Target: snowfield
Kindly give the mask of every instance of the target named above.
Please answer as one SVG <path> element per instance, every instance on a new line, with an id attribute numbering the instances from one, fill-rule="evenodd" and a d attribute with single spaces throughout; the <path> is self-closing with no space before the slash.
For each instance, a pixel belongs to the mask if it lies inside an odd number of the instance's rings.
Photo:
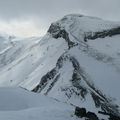
<path id="1" fill-rule="evenodd" d="M 11 47 L 8 51 L 3 53 L 1 56 L 1 66 L 3 67 L 1 71 L 0 72 L 1 76 L 0 77 L 0 86 L 21 86 L 30 90 L 34 88 L 39 82 L 40 76 L 41 78 L 44 74 L 44 72 L 46 72 L 50 70 L 54 67 L 59 56 L 67 49 L 67 45 L 63 39 L 56 41 L 56 39 L 50 38 L 49 39 L 47 35 L 41 40 L 40 38 L 29 40 L 14 41 L 14 46 Z M 2 59 L 4 59 L 4 61 L 2 62 Z M 48 67 L 45 69 L 46 65 Z M 4 64 L 3 62 L 5 62 Z M 42 72 L 41 70 L 42 68 Z"/>
<path id="2" fill-rule="evenodd" d="M 59 102 L 50 98 L 39 94 L 31 93 L 27 91 L 20 88 L 0 88 L 0 120 L 51 120 L 49 119 L 56 120 L 77 120 L 77 117 L 74 116 L 74 107 L 71 106 L 64 103 Z"/>

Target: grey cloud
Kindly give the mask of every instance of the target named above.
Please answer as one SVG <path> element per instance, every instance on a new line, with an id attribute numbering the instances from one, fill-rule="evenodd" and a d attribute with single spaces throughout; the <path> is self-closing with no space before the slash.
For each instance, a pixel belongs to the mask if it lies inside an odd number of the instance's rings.
<path id="1" fill-rule="evenodd" d="M 45 29 L 47 30 L 51 22 L 55 21 L 60 18 L 67 14 L 76 13 L 85 14 L 91 16 L 95 16 L 110 20 L 120 21 L 120 13 L 119 15 L 120 9 L 119 4 L 120 6 L 120 0 L 0 0 L 0 19 L 2 19 L 6 21 L 8 20 L 17 19 L 31 19 L 36 23 L 38 27 L 41 26 Z"/>
<path id="2" fill-rule="evenodd" d="M 49 19 L 50 17 L 54 19 L 62 16 L 66 14 L 73 13 L 78 13 L 81 11 L 83 11 L 83 15 L 85 13 L 89 15 L 92 15 L 100 17 L 107 19 L 120 20 L 120 14 L 119 16 L 120 7 L 119 9 L 120 1 L 120 0 L 0 0 L 0 16 L 1 18 L 10 19 L 18 17 L 33 16 L 44 17 Z"/>

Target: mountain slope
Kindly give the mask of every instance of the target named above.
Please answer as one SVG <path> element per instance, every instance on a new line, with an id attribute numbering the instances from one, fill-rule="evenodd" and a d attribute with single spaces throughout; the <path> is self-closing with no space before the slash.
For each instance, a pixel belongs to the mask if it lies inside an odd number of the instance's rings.
<path id="1" fill-rule="evenodd" d="M 118 106 L 120 102 L 119 100 L 120 96 L 117 93 L 119 89 L 119 83 L 120 85 L 119 77 L 120 79 L 119 72 L 119 60 L 118 62 L 119 55 L 116 53 L 119 52 L 119 46 L 115 45 L 120 43 L 118 39 L 120 33 L 119 28 L 119 24 L 114 24 L 110 22 L 99 19 L 88 17 L 81 16 L 77 15 L 68 15 L 61 20 L 56 22 L 51 25 L 48 31 L 53 37 L 57 39 L 60 38 L 64 38 L 67 43 L 69 48 L 58 60 L 55 67 L 49 72 L 43 76 L 39 84 L 33 91 L 48 95 L 61 100 L 62 101 L 66 101 L 78 106 L 85 107 L 90 110 L 96 112 L 95 106 L 99 110 L 101 109 L 106 112 L 117 114 L 119 114 Z M 108 97 L 109 95 L 117 99 L 117 103 L 118 105 L 114 104 L 112 98 Z M 103 43 L 105 47 L 98 49 L 100 41 Z M 108 46 L 109 43 L 110 50 L 106 51 L 106 49 Z M 113 88 L 113 83 L 115 84 L 116 88 Z M 91 44 L 91 40 L 95 39 Z M 111 90 L 112 88 L 112 92 L 108 92 Z M 98 39 L 99 42 L 97 43 Z M 112 50 L 112 55 L 111 53 Z"/>
<path id="2" fill-rule="evenodd" d="M 42 38 L 34 38 L 26 40 L 18 41 L 13 41 L 14 46 L 6 52 L 2 52 L 1 56 L 0 65 L 3 67 L 0 71 L 0 86 L 20 86 L 26 89 L 43 94 L 47 95 L 54 98 L 64 102 L 70 103 L 76 106 L 84 107 L 88 110 L 95 112 L 97 115 L 99 110 L 118 116 L 120 115 L 119 111 L 120 101 L 120 95 L 118 94 L 120 82 L 120 51 L 119 47 L 120 41 L 120 24 L 108 21 L 103 20 L 98 18 L 73 14 L 75 15 L 68 15 L 52 24 L 49 29 L 47 34 Z M 6 60 L 3 63 L 2 59 Z"/>

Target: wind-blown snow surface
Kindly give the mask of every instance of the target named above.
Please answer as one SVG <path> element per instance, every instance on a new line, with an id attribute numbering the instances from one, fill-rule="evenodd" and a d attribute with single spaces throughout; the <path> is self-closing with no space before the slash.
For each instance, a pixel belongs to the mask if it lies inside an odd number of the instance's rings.
<path id="1" fill-rule="evenodd" d="M 3 52 L 0 57 L 1 61 L 0 62 L 1 62 L 0 81 L 0 86 L 16 86 L 23 85 L 30 89 L 33 89 L 38 83 L 40 79 L 40 76 L 43 76 L 45 72 L 46 72 L 52 69 L 55 65 L 57 60 L 62 53 L 67 49 L 67 45 L 63 39 L 56 41 L 56 39 L 52 38 L 48 38 L 47 34 L 42 40 L 39 38 L 31 39 L 27 40 L 15 41 L 12 43 L 15 44 L 8 49 Z M 46 67 L 47 65 L 47 69 Z"/>
<path id="2" fill-rule="evenodd" d="M 77 120 L 77 118 L 73 115 L 74 107 L 71 106 L 64 103 L 59 102 L 50 98 L 39 94 L 31 93 L 25 90 L 18 88 L 0 88 L 0 120 L 51 120 L 49 119 L 56 120 Z"/>
<path id="3" fill-rule="evenodd" d="M 5 44 L 6 47 L 0 49 L 0 87 L 10 87 L 19 86 L 24 88 L 28 90 L 32 90 L 39 93 L 47 95 L 58 100 L 82 107 L 86 107 L 87 109 L 96 113 L 100 110 L 105 110 L 119 114 L 119 110 L 118 106 L 120 106 L 120 96 L 118 92 L 120 91 L 120 47 L 120 24 L 92 17 L 85 16 L 81 15 L 67 15 L 62 19 L 52 24 L 49 29 L 47 34 L 42 38 L 32 38 L 20 40 L 16 39 L 10 41 L 7 45 Z"/>

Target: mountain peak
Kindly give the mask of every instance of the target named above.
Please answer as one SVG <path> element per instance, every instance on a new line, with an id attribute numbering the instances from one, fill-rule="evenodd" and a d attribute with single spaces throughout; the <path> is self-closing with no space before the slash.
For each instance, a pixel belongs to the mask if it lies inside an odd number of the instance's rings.
<path id="1" fill-rule="evenodd" d="M 115 35 L 120 34 L 120 24 L 116 22 L 114 22 L 103 20 L 99 18 L 87 16 L 76 14 L 70 14 L 65 16 L 61 19 L 51 24 L 50 28 L 48 29 L 48 33 L 52 34 L 54 36 L 58 36 L 58 33 L 62 30 L 66 31 L 66 32 L 70 37 L 70 35 L 75 38 L 76 38 L 77 41 L 75 42 L 83 41 L 87 41 L 87 39 L 92 39 L 103 38 L 108 36 L 112 36 Z"/>

